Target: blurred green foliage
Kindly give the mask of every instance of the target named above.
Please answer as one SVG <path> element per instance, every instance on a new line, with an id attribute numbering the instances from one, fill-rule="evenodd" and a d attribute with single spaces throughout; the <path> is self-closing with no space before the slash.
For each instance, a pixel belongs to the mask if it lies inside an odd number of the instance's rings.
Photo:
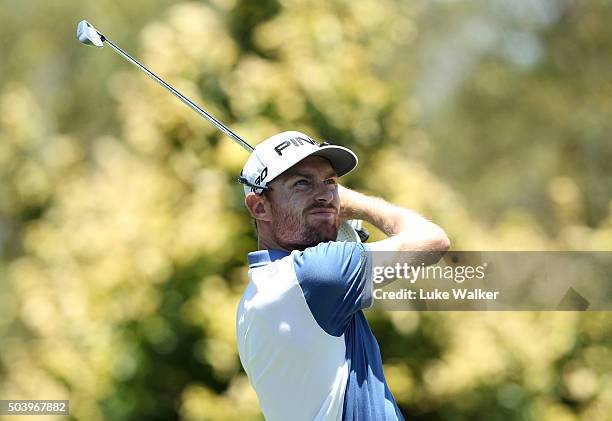
<path id="1" fill-rule="evenodd" d="M 175 2 L 170 0 L 21 2 L 1 0 L 0 15 L 0 398 L 5 399 L 71 399 L 71 420 L 261 420 L 256 397 L 239 365 L 234 334 L 236 304 L 247 281 L 245 254 L 257 247 L 235 178 L 248 155 L 109 49 L 99 51 L 79 45 L 74 36 L 76 22 L 86 17 L 106 35 L 253 143 L 282 130 L 295 129 L 354 148 L 360 156 L 360 168 L 346 179 L 348 185 L 423 213 L 449 231 L 455 250 L 612 250 L 612 149 L 607 141 L 612 129 L 611 38 L 612 7 L 609 2 L 541 1 L 409 2 L 381 0 L 315 2 L 310 0 Z M 612 412 L 612 317 L 607 313 L 369 313 L 368 317 L 380 343 L 389 385 L 408 420 L 607 420 Z"/>

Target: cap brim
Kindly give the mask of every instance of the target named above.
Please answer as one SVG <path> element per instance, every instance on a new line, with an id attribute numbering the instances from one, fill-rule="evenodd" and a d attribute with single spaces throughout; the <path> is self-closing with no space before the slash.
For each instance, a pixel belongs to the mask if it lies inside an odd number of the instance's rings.
<path id="1" fill-rule="evenodd" d="M 354 169 L 358 163 L 358 157 L 349 149 L 341 146 L 333 145 L 327 145 L 321 147 L 317 150 L 307 156 L 320 156 L 329 160 L 338 177 L 345 175 Z"/>

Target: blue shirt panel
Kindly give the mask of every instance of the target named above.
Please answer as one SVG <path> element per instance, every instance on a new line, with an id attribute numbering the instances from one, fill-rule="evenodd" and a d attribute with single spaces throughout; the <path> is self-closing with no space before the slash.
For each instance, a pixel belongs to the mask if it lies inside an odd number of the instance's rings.
<path id="1" fill-rule="evenodd" d="M 307 249 L 293 256 L 297 279 L 301 287 L 308 305 L 317 323 L 329 334 L 333 336 L 341 336 L 346 330 L 354 314 L 358 311 L 371 305 L 372 301 L 371 270 L 366 252 L 369 248 L 362 243 L 346 242 L 327 242 Z"/>
<path id="2" fill-rule="evenodd" d="M 343 420 L 358 421 L 372 420 L 403 421 L 404 418 L 395 401 L 387 384 L 383 371 L 382 360 L 378 344 L 370 329 L 363 312 L 359 311 L 355 315 L 348 329 L 345 333 L 346 357 L 349 362 L 349 376 L 344 399 Z"/>
<path id="3" fill-rule="evenodd" d="M 307 249 L 293 256 L 296 275 L 312 314 L 319 326 L 329 334 L 335 336 L 345 335 L 346 357 L 349 367 L 349 375 L 345 393 L 343 419 L 355 421 L 376 420 L 404 420 L 402 415 L 388 387 L 384 376 L 380 351 L 376 340 L 370 329 L 362 310 L 372 304 L 371 258 L 367 252 L 370 248 L 363 243 L 343 242 L 327 242 Z"/>

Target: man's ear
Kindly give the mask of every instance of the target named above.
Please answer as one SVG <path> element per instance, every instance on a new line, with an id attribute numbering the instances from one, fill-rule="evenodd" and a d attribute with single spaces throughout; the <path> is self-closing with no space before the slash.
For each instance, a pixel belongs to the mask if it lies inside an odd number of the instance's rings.
<path id="1" fill-rule="evenodd" d="M 269 207 L 269 203 L 267 203 L 267 198 L 263 194 L 258 196 L 255 192 L 250 192 L 245 198 L 245 205 L 249 210 L 253 218 L 258 221 L 271 221 L 271 213 Z"/>

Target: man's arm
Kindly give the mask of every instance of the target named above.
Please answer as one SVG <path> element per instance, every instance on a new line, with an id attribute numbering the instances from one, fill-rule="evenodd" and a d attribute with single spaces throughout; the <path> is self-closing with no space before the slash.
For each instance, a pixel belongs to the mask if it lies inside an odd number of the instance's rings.
<path id="1" fill-rule="evenodd" d="M 424 258 L 423 263 L 430 264 L 437 262 L 443 253 L 449 249 L 450 241 L 443 229 L 413 211 L 393 205 L 382 199 L 365 195 L 339 185 L 339 194 L 341 202 L 341 216 L 345 219 L 361 219 L 369 222 L 386 234 L 389 238 L 368 244 L 372 251 L 387 251 L 392 252 L 415 251 L 433 252 L 431 253 L 417 253 Z M 405 257 L 400 260 L 405 261 Z"/>
<path id="2" fill-rule="evenodd" d="M 390 237 L 381 241 L 365 244 L 346 242 L 325 242 L 295 254 L 293 258 L 296 275 L 307 303 L 317 323 L 330 335 L 339 336 L 344 332 L 354 313 L 372 304 L 372 264 L 388 266 L 405 262 L 411 265 L 435 264 L 449 247 L 449 240 L 441 228 L 412 211 L 395 206 L 381 199 L 367 196 L 340 186 L 339 193 L 341 204 L 341 217 L 348 219 L 362 219 L 371 223 Z M 370 253 L 365 259 L 363 251 L 384 251 L 388 253 L 378 253 L 374 262 Z M 377 284 L 382 286 L 393 279 Z"/>

